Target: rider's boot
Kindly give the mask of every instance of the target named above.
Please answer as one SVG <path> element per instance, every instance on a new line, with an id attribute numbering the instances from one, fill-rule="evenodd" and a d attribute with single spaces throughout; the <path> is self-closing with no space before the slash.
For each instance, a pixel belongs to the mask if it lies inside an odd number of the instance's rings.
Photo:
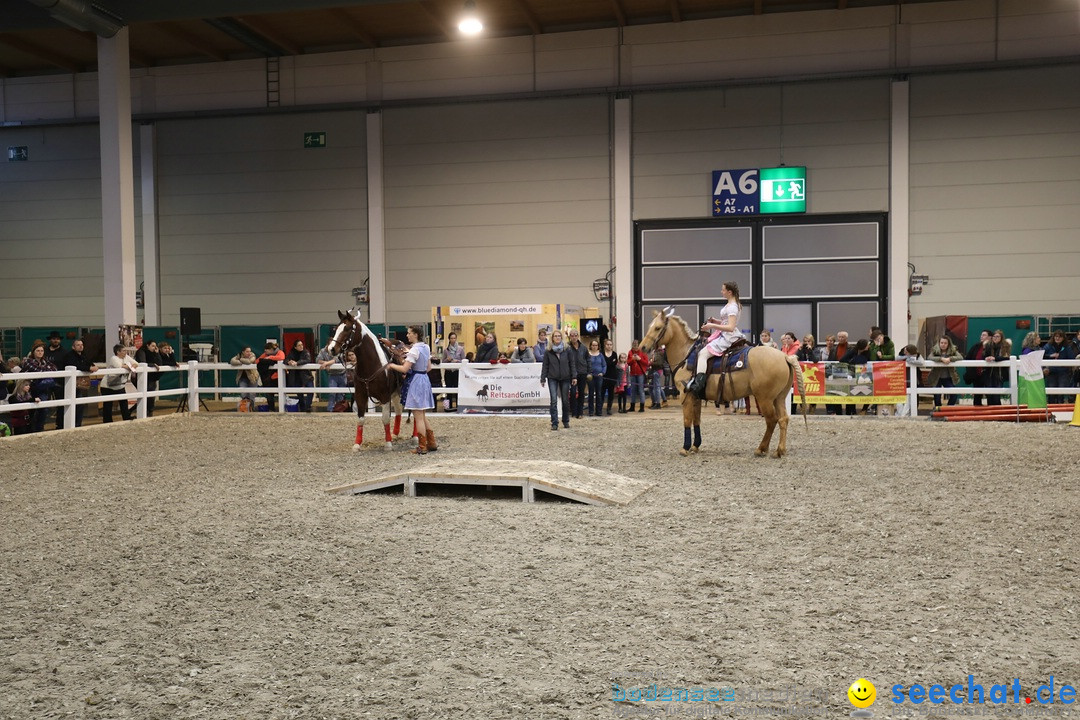
<path id="1" fill-rule="evenodd" d="M 687 387 L 687 391 L 695 394 L 698 398 L 703 399 L 705 398 L 706 390 L 706 373 L 697 373 Z"/>

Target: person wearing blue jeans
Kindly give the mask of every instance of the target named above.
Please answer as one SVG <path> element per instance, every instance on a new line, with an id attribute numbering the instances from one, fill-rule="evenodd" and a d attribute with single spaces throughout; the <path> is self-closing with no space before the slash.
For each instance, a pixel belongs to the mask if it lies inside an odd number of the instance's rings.
<path id="1" fill-rule="evenodd" d="M 555 330 L 552 334 L 552 341 L 544 355 L 540 383 L 543 388 L 546 384 L 549 392 L 551 427 L 552 431 L 559 430 L 558 399 L 562 398 L 562 422 L 564 427 L 568 429 L 571 410 L 570 390 L 577 383 L 578 367 L 578 355 L 574 350 L 564 343 L 561 331 Z"/>
<path id="2" fill-rule="evenodd" d="M 346 374 L 343 362 L 337 357 L 330 354 L 324 347 L 318 355 L 316 359 L 322 369 L 327 371 L 327 383 L 328 387 L 347 388 Z M 344 393 L 332 393 L 328 395 L 327 412 L 333 412 L 335 405 L 345 397 Z"/>
<path id="3" fill-rule="evenodd" d="M 588 408 L 588 416 L 601 416 L 603 411 L 604 383 L 604 375 L 607 369 L 607 361 L 604 355 L 600 352 L 598 340 L 592 340 L 589 345 L 588 358 L 588 381 L 589 385 Z"/>
<path id="4" fill-rule="evenodd" d="M 656 409 L 660 409 L 665 398 L 663 388 L 663 370 L 662 365 L 658 366 L 654 365 L 651 369 L 651 399 L 652 403 L 651 408 Z"/>

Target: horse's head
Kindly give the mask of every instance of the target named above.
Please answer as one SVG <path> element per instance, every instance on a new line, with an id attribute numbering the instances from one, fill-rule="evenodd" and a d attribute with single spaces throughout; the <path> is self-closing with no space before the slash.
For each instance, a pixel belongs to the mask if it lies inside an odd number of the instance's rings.
<path id="1" fill-rule="evenodd" d="M 654 311 L 654 316 L 640 344 L 641 350 L 647 353 L 651 351 L 655 346 L 667 344 L 669 340 L 669 335 L 673 326 L 671 320 L 674 315 L 674 309 L 671 305 L 660 311 Z"/>
<path id="2" fill-rule="evenodd" d="M 338 311 L 339 323 L 335 329 L 327 346 L 327 351 L 332 354 L 348 349 L 354 337 L 356 329 L 356 321 L 352 316 Z"/>

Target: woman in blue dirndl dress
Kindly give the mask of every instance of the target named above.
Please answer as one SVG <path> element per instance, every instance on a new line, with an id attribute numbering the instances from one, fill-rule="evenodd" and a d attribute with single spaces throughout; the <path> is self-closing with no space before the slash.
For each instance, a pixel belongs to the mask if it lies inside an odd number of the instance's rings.
<path id="1" fill-rule="evenodd" d="M 402 364 L 391 363 L 388 367 L 392 370 L 404 373 L 405 378 L 401 393 L 405 409 L 412 411 L 414 424 L 418 439 L 418 446 L 413 452 L 417 454 L 424 454 L 438 449 L 434 434 L 428 425 L 426 419 L 426 411 L 434 408 L 434 399 L 431 385 L 427 373 L 430 368 L 430 347 L 419 339 L 422 337 L 422 327 L 412 325 L 408 330 L 408 340 L 411 346 Z"/>

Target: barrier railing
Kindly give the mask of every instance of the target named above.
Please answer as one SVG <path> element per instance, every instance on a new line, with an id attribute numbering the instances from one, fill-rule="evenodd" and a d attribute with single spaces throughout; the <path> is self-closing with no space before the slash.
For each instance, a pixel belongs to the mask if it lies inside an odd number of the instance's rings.
<path id="1" fill-rule="evenodd" d="M 1018 404 L 1018 379 L 1019 358 L 1013 355 L 1009 360 L 992 363 L 982 360 L 966 360 L 947 363 L 935 362 L 928 360 L 908 361 L 907 403 L 906 414 L 910 416 L 917 416 L 918 397 L 926 395 L 931 396 L 967 395 L 994 396 L 1007 396 L 1010 405 Z M 949 388 L 919 385 L 920 371 L 936 368 L 955 368 L 961 371 L 970 367 L 984 370 L 1008 368 L 1008 386 L 1000 388 L 994 387 L 968 387 L 964 386 Z M 1080 359 L 1075 360 L 1043 360 L 1041 366 L 1045 369 L 1059 367 L 1080 368 Z M 1049 395 L 1077 395 L 1080 391 L 1077 387 L 1056 387 L 1047 389 Z"/>
<path id="2" fill-rule="evenodd" d="M 38 380 L 52 378 L 62 381 L 63 398 L 31 402 L 0 404 L 0 416 L 13 411 L 64 408 L 63 428 L 75 428 L 75 407 L 81 405 L 95 405 L 104 402 L 120 403 L 136 399 L 135 418 L 146 418 L 147 398 L 181 398 L 189 412 L 199 412 L 201 396 L 218 394 L 239 395 L 274 395 L 279 413 L 286 413 L 286 396 L 303 394 L 324 395 L 348 395 L 352 393 L 352 387 L 310 386 L 291 386 L 287 384 L 289 372 L 316 372 L 324 369 L 316 362 L 295 367 L 280 362 L 272 367 L 278 376 L 275 385 L 244 387 L 200 384 L 199 372 L 208 371 L 237 371 L 245 368 L 221 362 L 215 363 L 192 361 L 178 367 L 155 367 L 142 364 L 130 371 L 124 368 L 98 370 L 92 373 L 82 372 L 71 366 L 58 371 L 10 374 L 0 375 L 0 381 Z M 133 373 L 135 391 L 107 395 L 77 395 L 76 378 L 102 378 L 121 375 L 128 379 Z M 178 388 L 149 390 L 149 373 L 174 373 L 187 375 Z M 435 387 L 435 394 L 457 394 L 457 388 Z M 433 369 L 457 370 L 463 364 L 445 363 Z M 345 370 L 344 366 L 336 363 L 326 369 Z"/>
<path id="3" fill-rule="evenodd" d="M 189 412 L 199 412 L 201 396 L 218 394 L 239 395 L 275 395 L 278 413 L 286 413 L 286 398 L 290 395 L 308 394 L 319 395 L 351 395 L 351 387 L 312 386 L 291 386 L 287 384 L 289 372 L 316 372 L 324 368 L 315 363 L 295 367 L 280 363 L 273 366 L 278 375 L 276 385 L 245 387 L 213 385 L 200 385 L 199 373 L 203 371 L 237 371 L 239 367 L 226 363 L 212 363 L 191 361 L 179 367 L 159 367 L 140 365 L 132 371 L 135 377 L 135 391 L 102 396 L 77 394 L 76 379 L 81 377 L 102 378 L 109 376 L 132 374 L 126 369 L 101 369 L 93 373 L 83 373 L 72 367 L 51 372 L 9 374 L 0 376 L 1 381 L 36 380 L 50 378 L 62 380 L 63 399 L 0 405 L 0 415 L 13 411 L 63 408 L 65 429 L 75 428 L 75 406 L 137 400 L 135 418 L 146 418 L 147 398 L 184 398 Z M 962 369 L 972 367 L 985 370 L 996 366 L 982 360 L 960 361 L 947 364 L 923 360 L 908 362 L 907 415 L 916 416 L 919 396 L 940 395 L 990 395 L 1007 396 L 1010 404 L 1018 404 L 1017 381 L 1019 358 L 1012 357 L 996 364 L 997 369 L 1008 369 L 1008 387 L 962 387 L 944 388 L 919 385 L 920 371 L 937 367 Z M 186 373 L 185 381 L 179 388 L 148 390 L 149 373 Z M 1074 360 L 1042 360 L 1042 368 L 1080 367 L 1080 359 Z M 1048 387 L 1048 394 L 1076 396 L 1080 391 L 1077 387 Z M 443 363 L 432 370 L 459 370 L 465 363 Z M 457 394 L 459 389 L 450 387 L 433 387 L 434 394 Z M 339 364 L 329 368 L 345 369 Z"/>

